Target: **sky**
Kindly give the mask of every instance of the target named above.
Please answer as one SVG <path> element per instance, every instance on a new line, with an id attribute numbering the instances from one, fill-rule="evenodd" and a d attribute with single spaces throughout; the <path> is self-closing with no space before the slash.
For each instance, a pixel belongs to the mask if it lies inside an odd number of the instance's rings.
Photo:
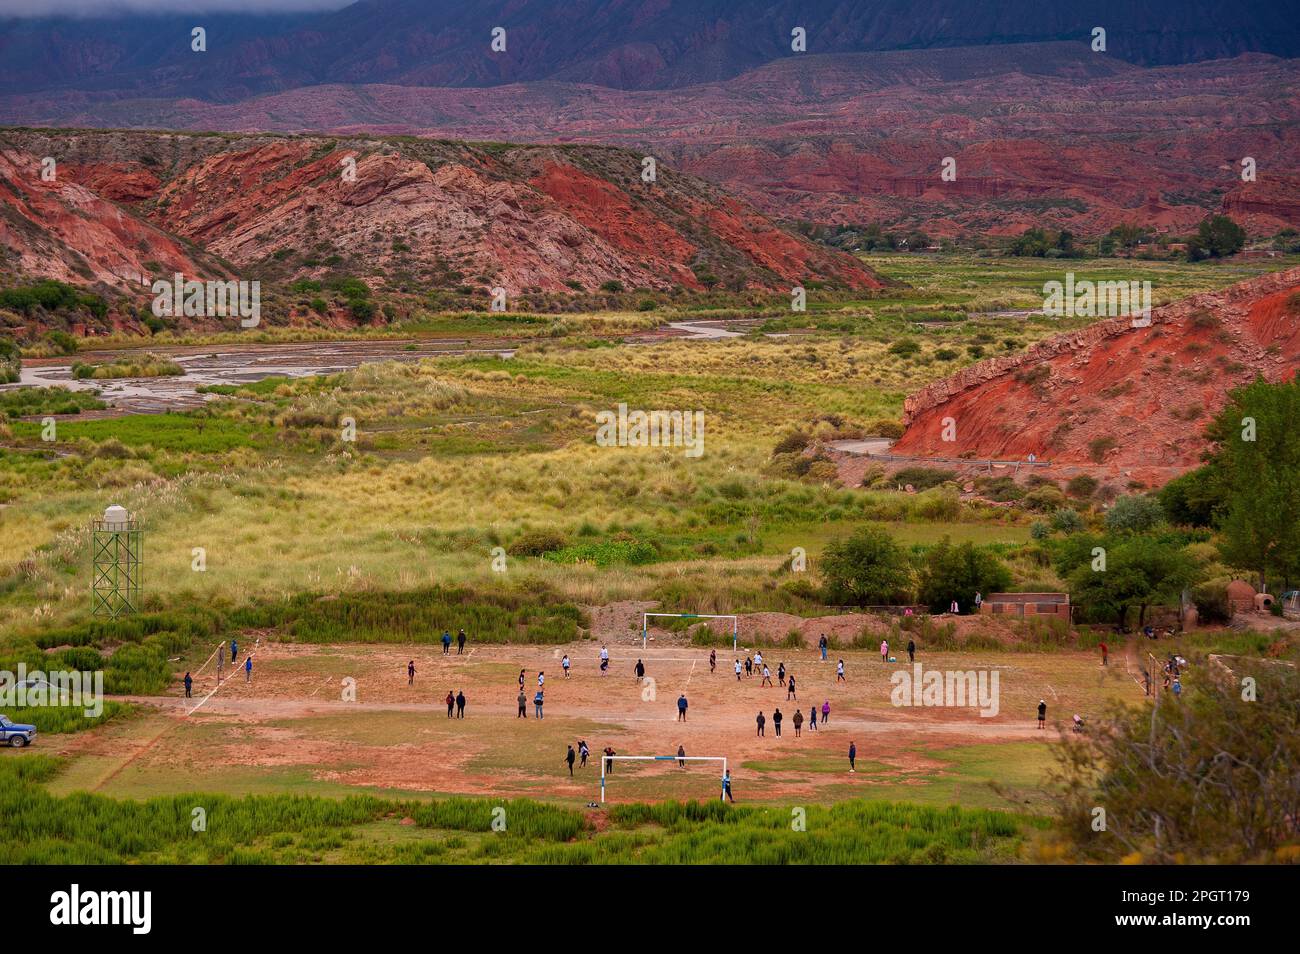
<path id="1" fill-rule="evenodd" d="M 208 13 L 229 12 L 252 13 L 280 13 L 339 9 L 354 0 L 0 0 L 0 17 L 43 17 L 64 15 L 87 16 L 109 16 L 122 13 Z"/>

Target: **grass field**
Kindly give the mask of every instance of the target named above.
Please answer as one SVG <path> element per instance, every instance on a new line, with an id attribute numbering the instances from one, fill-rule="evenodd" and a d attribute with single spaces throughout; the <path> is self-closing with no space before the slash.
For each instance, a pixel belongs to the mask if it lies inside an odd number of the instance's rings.
<path id="1" fill-rule="evenodd" d="M 520 341 L 514 358 L 463 356 L 368 364 L 346 373 L 217 387 L 200 410 L 105 418 L 93 397 L 0 399 L 0 666 L 101 668 L 120 705 L 95 726 L 42 712 L 37 747 L 0 753 L 1 861 L 826 861 L 994 861 L 1019 859 L 1051 808 L 1049 737 L 1035 728 L 1034 707 L 1045 698 L 1052 723 L 1143 697 L 1126 651 L 1103 670 L 1087 638 L 1009 630 L 968 653 L 941 619 L 916 635 L 925 667 L 999 674 L 999 712 L 892 706 L 889 666 L 873 650 L 880 633 L 817 602 L 815 587 L 790 572 L 791 554 L 804 553 L 815 573 L 827 545 L 872 521 L 918 552 L 947 538 L 997 549 L 1024 590 L 1059 587 L 1030 534 L 1037 511 L 961 501 L 951 486 L 913 494 L 841 480 L 834 466 L 797 470 L 777 446 L 793 430 L 818 440 L 856 439 L 897 429 L 904 395 L 980 358 L 1017 351 L 1069 325 L 1012 313 L 1041 306 L 1041 284 L 1069 270 L 1086 277 L 1150 277 L 1161 302 L 1289 263 L 1202 265 L 1136 262 L 1057 262 L 889 255 L 868 262 L 905 283 L 864 301 L 817 301 L 805 315 L 720 302 L 650 314 L 496 317 L 427 314 L 400 332 L 430 339 L 472 335 Z M 111 503 L 126 505 L 145 524 L 144 613 L 116 627 L 89 618 L 89 521 Z M 746 614 L 745 639 L 797 675 L 799 698 L 734 677 L 726 639 L 676 627 L 640 651 L 639 612 L 651 608 Z M 679 447 L 604 447 L 595 443 L 595 415 L 620 405 L 704 413 L 704 452 L 696 458 Z M 726 755 L 739 809 L 722 811 L 713 769 L 618 764 L 609 786 L 610 811 L 587 809 L 600 796 L 596 762 L 568 777 L 564 747 L 581 739 L 624 754 Z M 669 319 L 754 318 L 758 330 L 714 341 L 654 336 Z M 756 737 L 754 715 L 814 703 L 832 705 L 829 725 Z M 213 648 L 234 635 L 256 659 L 252 685 L 236 673 L 214 694 Z M 538 670 L 547 672 L 546 719 L 516 719 L 517 673 L 525 668 L 529 707 Z M 850 673 L 840 684 L 807 643 L 824 620 Z M 462 625 L 471 633 L 470 656 L 443 658 L 436 637 Z M 443 699 L 450 689 L 469 697 L 468 718 L 447 720 Z M 211 838 L 191 838 L 192 807 L 208 807 Z M 43 441 L 40 415 L 58 415 L 58 440 Z M 595 668 L 602 640 L 615 656 L 608 677 Z M 648 663 L 653 692 L 631 675 L 638 656 Z M 178 679 L 196 673 L 195 699 L 181 699 Z M 505 835 L 491 828 L 492 808 L 506 805 Z M 690 697 L 689 721 L 675 721 L 678 693 Z M 792 810 L 807 809 L 807 832 L 791 828 Z M 575 675 L 563 681 L 558 659 L 568 651 Z M 718 647 L 718 673 L 707 672 L 708 643 Z M 848 772 L 848 742 L 857 743 L 858 771 Z M 416 660 L 416 686 L 406 686 L 406 662 Z"/>

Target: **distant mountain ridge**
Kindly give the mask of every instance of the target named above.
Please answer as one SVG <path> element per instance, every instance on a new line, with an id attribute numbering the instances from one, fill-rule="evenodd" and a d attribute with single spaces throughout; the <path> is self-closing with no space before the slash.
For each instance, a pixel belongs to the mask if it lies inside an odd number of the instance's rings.
<path id="1" fill-rule="evenodd" d="M 1096 26 L 1105 28 L 1109 55 L 1141 65 L 1178 64 L 1258 52 L 1287 57 L 1300 56 L 1300 0 L 1185 0 L 1138 3 L 1129 0 L 594 0 L 362 0 L 342 9 L 325 13 L 261 15 L 199 14 L 73 19 L 0 20 L 0 92 L 78 91 L 101 94 L 193 97 L 217 103 L 322 83 L 474 87 L 554 80 L 624 89 L 665 89 L 723 80 L 791 55 L 791 30 L 803 27 L 811 53 L 842 53 L 1087 40 Z M 207 53 L 190 51 L 189 30 L 199 24 L 208 31 Z M 506 29 L 506 51 L 494 52 L 489 47 L 493 27 Z"/>

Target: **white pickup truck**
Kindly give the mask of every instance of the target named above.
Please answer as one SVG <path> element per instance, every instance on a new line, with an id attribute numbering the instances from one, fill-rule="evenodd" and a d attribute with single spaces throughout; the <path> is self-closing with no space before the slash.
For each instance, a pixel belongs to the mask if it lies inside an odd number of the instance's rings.
<path id="1" fill-rule="evenodd" d="M 0 714 L 0 743 L 7 744 L 15 748 L 19 748 L 31 743 L 36 735 L 36 729 L 33 725 L 13 723 L 7 716 Z"/>

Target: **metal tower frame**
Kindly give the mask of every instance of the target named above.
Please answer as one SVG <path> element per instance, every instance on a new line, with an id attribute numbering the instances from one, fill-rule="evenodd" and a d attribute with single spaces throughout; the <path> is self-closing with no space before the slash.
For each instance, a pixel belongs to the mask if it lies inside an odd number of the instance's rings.
<path id="1" fill-rule="evenodd" d="M 102 519 L 92 521 L 92 615 L 114 617 L 137 613 L 142 582 L 142 553 L 143 531 L 138 521 L 132 516 L 125 521 L 109 523 Z"/>

